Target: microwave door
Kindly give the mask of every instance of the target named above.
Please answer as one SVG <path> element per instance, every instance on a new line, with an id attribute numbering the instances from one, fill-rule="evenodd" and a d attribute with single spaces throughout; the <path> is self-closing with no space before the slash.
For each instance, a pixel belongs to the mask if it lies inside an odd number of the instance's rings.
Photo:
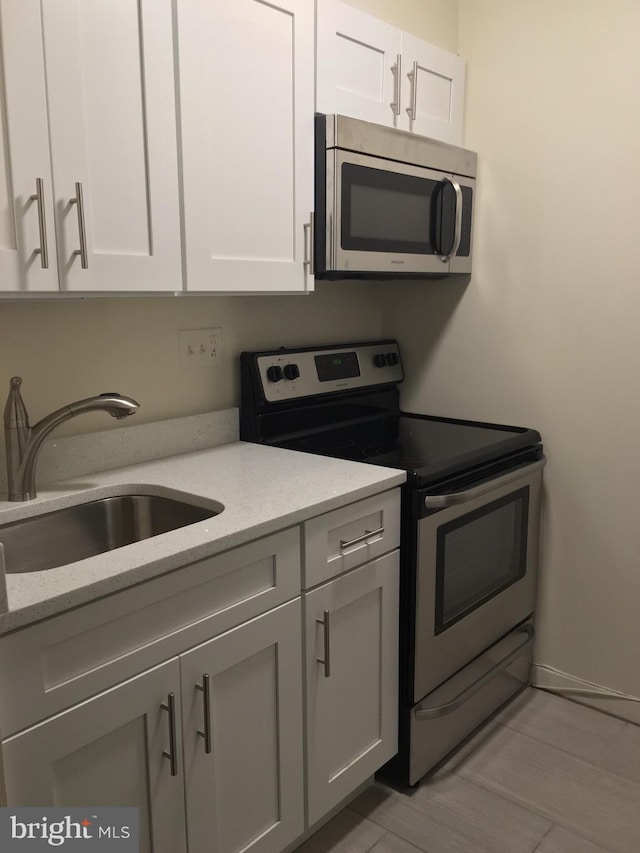
<path id="1" fill-rule="evenodd" d="M 448 176 L 442 172 L 351 152 L 335 150 L 332 159 L 333 215 L 331 225 L 331 255 L 332 269 L 339 272 L 406 273 L 442 274 L 448 272 L 448 263 L 442 261 L 434 240 L 434 214 L 443 182 Z"/>

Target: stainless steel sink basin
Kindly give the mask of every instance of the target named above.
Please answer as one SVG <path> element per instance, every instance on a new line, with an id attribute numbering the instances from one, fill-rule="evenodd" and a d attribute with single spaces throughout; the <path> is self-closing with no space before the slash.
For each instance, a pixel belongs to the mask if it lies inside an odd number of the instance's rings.
<path id="1" fill-rule="evenodd" d="M 223 510 L 216 511 L 178 500 L 161 496 L 137 494 L 109 497 L 35 516 L 0 526 L 0 543 L 3 544 L 6 573 L 32 572 L 58 567 L 102 553 L 213 517 Z"/>

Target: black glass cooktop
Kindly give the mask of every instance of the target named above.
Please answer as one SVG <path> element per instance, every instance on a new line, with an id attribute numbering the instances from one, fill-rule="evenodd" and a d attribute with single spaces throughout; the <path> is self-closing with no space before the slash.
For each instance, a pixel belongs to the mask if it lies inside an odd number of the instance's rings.
<path id="1" fill-rule="evenodd" d="M 534 430 L 515 427 L 408 414 L 401 414 L 372 421 L 278 441 L 278 446 L 339 458 L 348 459 L 402 469 L 408 472 L 408 481 L 420 486 L 453 476 L 540 443 L 540 434 Z"/>

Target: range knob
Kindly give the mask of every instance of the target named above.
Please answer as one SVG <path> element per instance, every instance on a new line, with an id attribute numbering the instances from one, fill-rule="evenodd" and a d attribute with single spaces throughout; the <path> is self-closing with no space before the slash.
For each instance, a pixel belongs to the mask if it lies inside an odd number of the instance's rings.
<path id="1" fill-rule="evenodd" d="M 386 353 L 386 364 L 390 366 L 394 366 L 398 364 L 399 358 L 397 353 L 393 352 Z"/>
<path id="2" fill-rule="evenodd" d="M 300 376 L 300 372 L 297 364 L 291 363 L 284 366 L 284 376 L 289 380 L 294 380 Z"/>
<path id="3" fill-rule="evenodd" d="M 281 380 L 283 376 L 281 366 L 273 365 L 268 367 L 266 373 L 268 381 L 275 383 Z"/>
<path id="4" fill-rule="evenodd" d="M 385 353 L 376 353 L 373 358 L 374 365 L 379 368 L 385 367 L 386 362 Z"/>

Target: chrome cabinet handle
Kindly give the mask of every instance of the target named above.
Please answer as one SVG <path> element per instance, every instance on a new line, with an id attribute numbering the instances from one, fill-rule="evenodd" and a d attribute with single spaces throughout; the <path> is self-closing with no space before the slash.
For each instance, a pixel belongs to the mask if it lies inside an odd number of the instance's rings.
<path id="1" fill-rule="evenodd" d="M 390 105 L 395 115 L 399 116 L 401 112 L 401 54 L 397 54 L 396 61 L 391 67 L 391 70 L 394 75 L 394 99 Z"/>
<path id="2" fill-rule="evenodd" d="M 168 694 L 166 703 L 161 703 L 160 707 L 168 712 L 169 718 L 169 750 L 163 750 L 162 755 L 170 761 L 171 775 L 178 776 L 176 748 L 177 749 L 176 723 L 175 706 L 175 694 L 172 692 Z"/>
<path id="3" fill-rule="evenodd" d="M 80 247 L 71 254 L 80 256 L 82 269 L 88 269 L 88 260 L 87 245 L 85 225 L 85 216 L 82 185 L 81 181 L 75 183 L 76 196 L 70 200 L 70 204 L 77 204 L 77 210 L 78 226 Z"/>
<path id="4" fill-rule="evenodd" d="M 524 635 L 523 641 L 488 670 L 466 687 L 450 701 L 438 706 L 425 708 L 421 705 L 416 708 L 414 713 L 416 720 L 422 721 L 441 717 L 453 712 L 463 705 L 469 698 L 480 690 L 500 672 L 507 668 L 511 663 L 519 657 L 524 647 L 531 643 L 535 635 L 535 631 L 533 625 L 525 625 L 516 633 Z"/>
<path id="5" fill-rule="evenodd" d="M 385 528 L 382 526 L 372 531 L 366 530 L 364 534 L 351 540 L 340 540 L 340 549 L 343 550 L 366 541 L 370 538 L 377 535 L 383 535 Z"/>
<path id="6" fill-rule="evenodd" d="M 418 62 L 414 60 L 412 71 L 407 74 L 407 76 L 411 82 L 410 106 L 405 109 L 412 121 L 416 121 L 417 109 L 417 94 L 418 72 Z"/>
<path id="7" fill-rule="evenodd" d="M 212 750 L 211 745 L 211 720 L 210 697 L 210 676 L 206 672 L 202 677 L 202 683 L 196 683 L 195 688 L 203 692 L 203 720 L 204 730 L 197 729 L 197 734 L 204 738 L 205 753 L 210 754 Z"/>
<path id="8" fill-rule="evenodd" d="M 456 253 L 460 245 L 462 234 L 462 191 L 460 185 L 454 180 L 448 177 L 444 177 L 443 183 L 450 183 L 454 190 L 456 195 L 456 209 L 454 231 L 454 239 L 452 247 L 450 251 L 447 255 L 440 256 L 440 260 L 446 264 Z"/>
<path id="9" fill-rule="evenodd" d="M 323 619 L 316 619 L 317 624 L 323 625 L 324 635 L 323 641 L 324 643 L 324 659 L 316 658 L 316 662 L 323 664 L 325 677 L 330 677 L 330 612 L 327 610 L 323 610 Z"/>
<path id="10" fill-rule="evenodd" d="M 36 193 L 30 196 L 30 201 L 36 201 L 37 205 L 39 234 L 40 246 L 39 248 L 34 249 L 34 254 L 40 254 L 41 258 L 41 266 L 44 270 L 49 268 L 46 220 L 44 206 L 44 182 L 42 178 L 36 178 Z"/>
<path id="11" fill-rule="evenodd" d="M 305 223 L 303 227 L 304 229 L 305 241 L 303 266 L 308 267 L 310 275 L 315 275 L 315 254 L 314 239 L 315 213 L 310 211 L 310 217 L 309 222 Z"/>

